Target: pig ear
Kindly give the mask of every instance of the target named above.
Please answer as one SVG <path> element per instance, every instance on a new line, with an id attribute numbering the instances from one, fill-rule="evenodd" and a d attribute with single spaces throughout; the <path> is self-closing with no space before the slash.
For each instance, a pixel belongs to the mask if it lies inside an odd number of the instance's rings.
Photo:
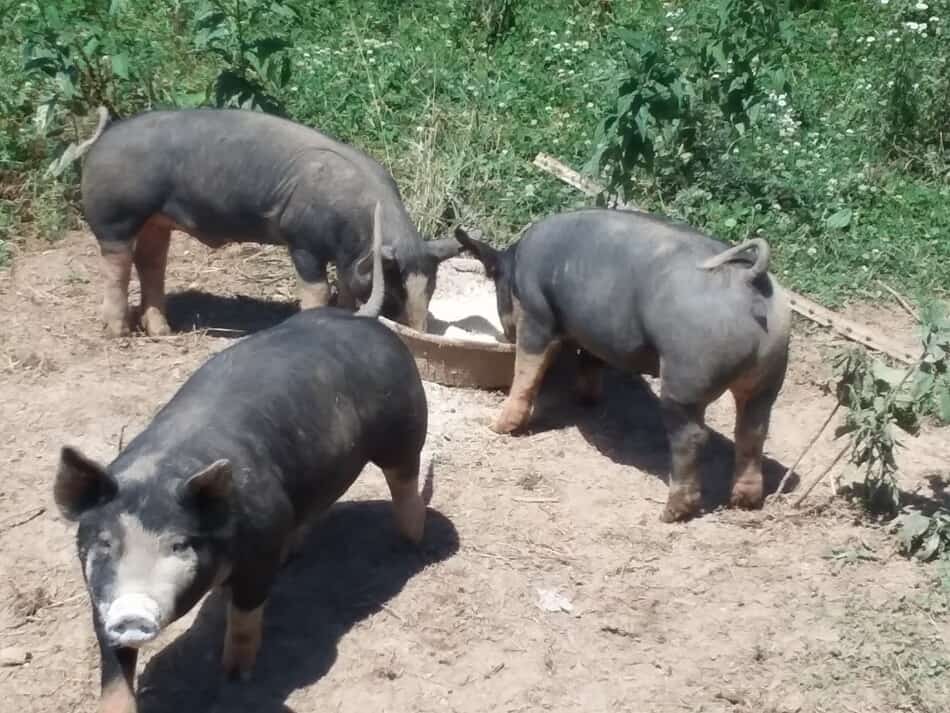
<path id="1" fill-rule="evenodd" d="M 457 241 L 461 244 L 462 248 L 471 252 L 484 266 L 487 274 L 490 278 L 494 278 L 498 267 L 500 253 L 488 244 L 470 237 L 466 231 L 461 227 L 457 227 L 454 234 Z"/>
<path id="2" fill-rule="evenodd" d="M 220 459 L 190 477 L 185 483 L 182 489 L 182 494 L 184 498 L 193 502 L 210 502 L 228 499 L 231 493 L 232 481 L 232 468 L 230 462 L 225 459 Z"/>
<path id="3" fill-rule="evenodd" d="M 363 280 L 369 281 L 372 273 L 373 255 L 371 251 L 359 258 L 355 266 L 355 272 L 358 277 Z M 395 253 L 392 245 L 383 245 L 380 252 L 382 258 L 384 263 L 391 263 L 395 261 Z"/>
<path id="4" fill-rule="evenodd" d="M 453 238 L 441 238 L 443 239 L 432 240 L 425 243 L 426 250 L 429 256 L 440 262 L 452 257 L 456 256 L 461 252 L 462 247 L 459 241 Z"/>
<path id="5" fill-rule="evenodd" d="M 54 499 L 60 511 L 65 518 L 72 521 L 77 519 L 86 511 L 114 497 L 118 489 L 116 482 L 101 465 L 83 455 L 76 449 L 67 446 L 62 448 L 54 486 Z"/>

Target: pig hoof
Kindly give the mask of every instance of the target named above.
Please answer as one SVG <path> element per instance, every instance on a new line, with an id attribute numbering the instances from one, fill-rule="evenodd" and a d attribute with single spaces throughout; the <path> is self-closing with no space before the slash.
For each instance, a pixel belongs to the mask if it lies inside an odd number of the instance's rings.
<path id="1" fill-rule="evenodd" d="M 665 508 L 660 517 L 660 520 L 665 523 L 683 522 L 693 518 L 699 513 L 701 504 L 700 497 L 696 495 L 673 496 L 669 497 Z"/>
<path id="2" fill-rule="evenodd" d="M 251 676 L 250 672 L 234 668 L 234 669 L 223 671 L 223 682 L 227 684 L 242 684 L 246 683 L 250 680 Z"/>
<path id="3" fill-rule="evenodd" d="M 763 492 L 761 487 L 749 486 L 741 486 L 737 484 L 733 489 L 730 500 L 731 507 L 746 509 L 757 509 L 761 507 L 763 503 Z"/>
<path id="4" fill-rule="evenodd" d="M 130 331 L 128 324 L 124 321 L 110 321 L 105 324 L 105 331 L 107 336 L 111 338 L 129 337 Z"/>
<path id="5" fill-rule="evenodd" d="M 492 431 L 498 434 L 505 435 L 511 434 L 517 430 L 521 426 L 520 422 L 503 417 L 501 417 L 495 421 L 489 426 Z"/>
<path id="6" fill-rule="evenodd" d="M 157 317 L 143 320 L 143 327 L 149 337 L 159 337 L 171 335 L 171 331 L 170 327 L 165 319 L 160 317 Z"/>
<path id="7" fill-rule="evenodd" d="M 148 336 L 152 337 L 169 335 L 171 331 L 165 316 L 162 311 L 155 307 L 149 306 L 142 311 L 138 321 Z"/>
<path id="8" fill-rule="evenodd" d="M 251 679 L 252 668 L 252 664 L 245 661 L 240 661 L 233 657 L 226 656 L 222 663 L 222 671 L 225 681 L 232 682 L 246 682 Z"/>
<path id="9" fill-rule="evenodd" d="M 528 411 L 519 409 L 515 410 L 507 408 L 503 408 L 502 412 L 494 422 L 489 426 L 492 431 L 499 434 L 511 434 L 523 428 L 527 424 L 528 418 Z"/>

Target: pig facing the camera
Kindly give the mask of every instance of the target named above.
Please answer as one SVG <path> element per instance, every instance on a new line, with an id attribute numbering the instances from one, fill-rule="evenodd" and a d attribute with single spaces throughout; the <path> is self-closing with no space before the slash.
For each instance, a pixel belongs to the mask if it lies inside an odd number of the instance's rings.
<path id="1" fill-rule="evenodd" d="M 369 461 L 382 468 L 392 494 L 396 525 L 403 535 L 416 543 L 422 539 L 426 508 L 418 489 L 419 456 L 426 437 L 427 403 L 413 357 L 395 334 L 376 320 L 332 308 L 304 311 L 275 327 L 246 338 L 211 358 L 197 370 L 137 437 L 106 467 L 67 447 L 63 448 L 53 491 L 62 514 L 78 523 L 78 554 L 90 598 L 102 665 L 101 713 L 135 713 L 134 681 L 137 650 L 196 604 L 214 585 L 228 584 L 230 595 L 222 663 L 226 674 L 248 675 L 260 647 L 264 604 L 283 560 L 306 522 L 337 501 Z M 375 315 L 382 301 L 382 265 L 379 255 L 379 212 L 377 206 L 373 295 L 361 313 Z"/>

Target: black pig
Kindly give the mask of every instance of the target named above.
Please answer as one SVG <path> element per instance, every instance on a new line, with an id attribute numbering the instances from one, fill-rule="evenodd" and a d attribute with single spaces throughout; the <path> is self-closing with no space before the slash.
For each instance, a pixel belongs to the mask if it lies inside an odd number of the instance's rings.
<path id="1" fill-rule="evenodd" d="M 78 522 L 78 555 L 91 601 L 94 626 L 101 651 L 102 713 L 135 713 L 134 679 L 137 650 L 192 607 L 215 585 L 227 584 L 231 590 L 222 665 L 228 674 L 249 674 L 261 641 L 263 608 L 279 568 L 301 527 L 341 497 L 369 461 L 382 468 L 392 494 L 396 525 L 414 543 L 422 539 L 426 508 L 418 489 L 420 455 L 427 433 L 427 402 L 413 357 L 396 335 L 374 319 L 363 318 L 378 312 L 382 299 L 380 205 L 376 207 L 373 294 L 358 315 L 333 308 L 303 311 L 275 327 L 248 337 L 206 361 L 111 464 L 102 467 L 68 446 L 63 449 L 53 492 L 63 515 Z"/>
<path id="2" fill-rule="evenodd" d="M 103 317 L 108 334 L 118 336 L 129 332 L 128 286 L 133 262 L 141 282 L 142 325 L 150 336 L 167 334 L 164 279 L 171 230 L 182 230 L 211 247 L 246 241 L 286 245 L 298 275 L 301 309 L 323 306 L 328 303 L 327 263 L 335 263 L 342 306 L 353 308 L 370 293 L 371 211 L 378 201 L 385 207 L 386 219 L 383 253 L 387 278 L 383 314 L 424 332 L 439 262 L 460 251 L 454 239 L 423 241 L 409 217 L 393 178 L 378 162 L 357 149 L 291 121 L 254 111 L 210 109 L 148 112 L 110 124 L 103 108 L 97 132 L 74 151 L 76 156 L 87 154 L 82 172 L 82 201 L 85 218 L 99 243 L 105 282 Z"/>
<path id="3" fill-rule="evenodd" d="M 762 453 L 772 407 L 781 388 L 786 370 L 790 327 L 790 306 L 784 291 L 767 271 L 769 251 L 765 241 L 757 238 L 732 248 L 690 228 L 639 212 L 589 209 L 553 216 L 533 224 L 516 243 L 501 252 L 457 229 L 455 237 L 478 257 L 496 284 L 498 312 L 508 338 L 517 342 L 514 380 L 507 399 L 493 429 L 506 434 L 526 425 L 543 375 L 558 345 L 568 343 L 581 351 L 578 391 L 588 400 L 598 396 L 600 367 L 605 363 L 623 370 L 661 377 L 661 410 L 671 444 L 672 470 L 668 500 L 662 517 L 667 522 L 695 516 L 701 504 L 697 462 L 707 434 L 704 424 L 705 407 L 728 389 L 736 401 L 736 467 L 732 490 L 732 504 L 753 508 L 763 502 Z"/>

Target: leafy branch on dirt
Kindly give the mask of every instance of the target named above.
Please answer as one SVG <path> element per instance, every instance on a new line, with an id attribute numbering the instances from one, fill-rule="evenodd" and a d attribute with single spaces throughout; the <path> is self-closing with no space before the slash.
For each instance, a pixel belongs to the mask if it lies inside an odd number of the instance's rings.
<path id="1" fill-rule="evenodd" d="M 920 560 L 927 561 L 937 556 L 950 552 L 950 512 L 944 509 L 940 509 L 932 515 L 927 515 L 917 510 L 909 508 L 895 519 L 895 524 L 898 541 L 901 551 L 908 556 L 914 556 Z"/>
<path id="2" fill-rule="evenodd" d="M 844 423 L 837 431 L 837 436 L 850 435 L 850 462 L 862 470 L 864 477 L 863 499 L 865 507 L 871 512 L 894 514 L 901 509 L 900 492 L 896 479 L 897 467 L 895 452 L 901 444 L 894 432 L 894 426 L 910 434 L 917 433 L 922 418 L 932 417 L 945 424 L 950 423 L 950 315 L 944 305 L 934 302 L 921 313 L 922 357 L 908 369 L 892 368 L 862 351 L 852 350 L 840 355 L 836 361 L 838 400 L 849 409 Z M 940 509 L 932 515 L 927 515 L 914 508 L 906 507 L 894 521 L 903 551 L 927 560 L 950 548 L 950 512 Z"/>

